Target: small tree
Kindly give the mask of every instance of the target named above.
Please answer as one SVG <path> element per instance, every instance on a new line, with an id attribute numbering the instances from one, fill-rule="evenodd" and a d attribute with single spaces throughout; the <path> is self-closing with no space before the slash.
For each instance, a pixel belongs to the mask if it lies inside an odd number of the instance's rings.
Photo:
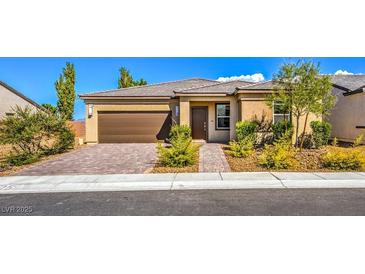
<path id="1" fill-rule="evenodd" d="M 119 71 L 120 73 L 120 75 L 118 81 L 118 88 L 126 88 L 130 87 L 137 86 L 147 85 L 147 81 L 142 78 L 139 80 L 135 81 L 129 70 L 124 67 L 121 67 Z"/>
<path id="2" fill-rule="evenodd" d="M 69 120 L 73 120 L 74 105 L 76 97 L 75 88 L 75 80 L 76 78 L 74 65 L 67 62 L 65 68 L 63 68 L 63 72 L 55 83 L 55 87 L 57 92 L 58 99 L 57 106 L 58 111 L 62 118 Z"/>
<path id="3" fill-rule="evenodd" d="M 330 77 L 319 74 L 319 65 L 314 65 L 313 62 L 307 61 L 300 61 L 295 64 L 284 64 L 280 69 L 278 73 L 274 75 L 274 90 L 273 94 L 269 96 L 269 101 L 271 105 L 273 101 L 279 102 L 284 110 L 290 112 L 296 121 L 295 136 L 295 145 L 301 149 L 302 149 L 306 133 L 308 118 L 310 113 L 317 115 L 328 115 L 335 103 L 335 96 L 332 95 L 332 85 Z M 305 118 L 302 132 L 300 135 L 300 142 L 299 139 L 299 130 L 300 118 L 304 116 Z"/>

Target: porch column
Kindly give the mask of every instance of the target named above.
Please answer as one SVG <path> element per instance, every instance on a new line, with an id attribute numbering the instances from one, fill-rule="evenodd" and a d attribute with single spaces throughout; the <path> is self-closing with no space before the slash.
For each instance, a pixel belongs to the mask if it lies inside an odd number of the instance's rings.
<path id="1" fill-rule="evenodd" d="M 230 140 L 236 139 L 235 126 L 238 120 L 238 105 L 237 100 L 235 97 L 231 97 L 233 98 L 230 98 Z"/>
<path id="2" fill-rule="evenodd" d="M 186 125 L 190 126 L 190 103 L 188 99 L 189 98 L 181 97 L 180 98 L 180 125 Z"/>

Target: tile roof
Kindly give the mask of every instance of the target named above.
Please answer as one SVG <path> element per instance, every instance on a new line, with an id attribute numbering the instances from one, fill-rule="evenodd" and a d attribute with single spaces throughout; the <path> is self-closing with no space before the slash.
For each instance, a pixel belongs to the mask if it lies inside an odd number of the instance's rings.
<path id="1" fill-rule="evenodd" d="M 179 94 L 198 94 L 202 93 L 213 94 L 233 94 L 237 90 L 272 90 L 275 82 L 271 80 L 255 83 L 239 80 L 227 82 L 220 82 L 212 80 L 199 78 L 191 78 L 193 79 L 180 80 L 149 85 L 118 89 L 82 94 L 80 96 L 81 98 L 86 97 L 173 97 Z M 365 75 L 330 75 L 332 79 L 333 84 L 341 88 L 348 93 L 353 92 L 362 91 L 365 86 Z"/>
<path id="2" fill-rule="evenodd" d="M 237 90 L 272 90 L 273 88 L 273 81 L 271 80 L 268 81 L 260 82 L 249 85 L 237 87 Z"/>
<path id="3" fill-rule="evenodd" d="M 332 75 L 331 77 L 334 85 L 341 87 L 347 91 L 349 92 L 363 89 L 365 86 L 365 75 Z"/>
<path id="4" fill-rule="evenodd" d="M 224 82 L 220 82 L 209 85 L 205 85 L 200 87 L 196 87 L 182 90 L 175 90 L 176 93 L 185 94 L 199 94 L 203 93 L 212 94 L 216 93 L 219 94 L 233 94 L 238 86 L 243 86 L 252 84 L 252 82 L 237 80 L 236 81 Z"/>
<path id="5" fill-rule="evenodd" d="M 81 98 L 86 97 L 171 97 L 175 96 L 174 91 L 177 91 L 191 88 L 200 87 L 207 85 L 212 85 L 212 83 L 217 83 L 217 81 L 199 78 L 192 78 L 194 79 L 178 80 L 179 81 L 166 82 L 155 84 L 118 89 L 112 90 L 102 91 L 90 93 L 80 95 Z"/>

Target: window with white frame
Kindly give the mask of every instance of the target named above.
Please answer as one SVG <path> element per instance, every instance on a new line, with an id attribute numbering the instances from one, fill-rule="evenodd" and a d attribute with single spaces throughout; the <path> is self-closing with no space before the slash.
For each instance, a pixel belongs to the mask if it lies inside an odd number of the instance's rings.
<path id="1" fill-rule="evenodd" d="M 289 112 L 285 107 L 283 103 L 279 102 L 273 102 L 273 122 L 274 124 L 280 121 L 286 120 L 284 121 L 290 121 L 291 117 L 290 113 Z"/>
<path id="2" fill-rule="evenodd" d="M 230 128 L 230 104 L 228 103 L 220 103 L 216 104 L 216 129 L 219 130 L 226 130 Z"/>

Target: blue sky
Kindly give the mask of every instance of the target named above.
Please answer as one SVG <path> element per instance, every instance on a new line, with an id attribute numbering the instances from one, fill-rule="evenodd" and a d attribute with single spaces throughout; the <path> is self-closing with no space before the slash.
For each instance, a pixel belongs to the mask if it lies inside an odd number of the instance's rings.
<path id="1" fill-rule="evenodd" d="M 281 63 L 288 61 L 295 61 L 297 58 L 267 58 L 263 57 L 237 58 L 219 58 L 215 57 L 209 58 L 142 58 L 99 58 L 92 57 L 88 58 L 0 58 L 0 79 L 39 103 L 50 103 L 55 105 L 57 100 L 54 84 L 67 61 L 74 63 L 76 70 L 76 90 L 78 94 L 100 90 L 117 88 L 118 70 L 122 65 L 128 68 L 136 79 L 143 78 L 152 83 L 197 77 L 216 79 L 220 77 L 228 77 L 246 75 L 262 74 L 265 80 L 271 79 L 272 74 L 276 72 Z M 365 73 L 365 58 L 309 58 L 315 62 L 320 62 L 321 73 L 332 74 L 339 70 L 343 70 L 352 73 Z M 77 98 L 75 109 L 75 119 L 84 118 L 84 106 L 81 100 Z"/>

